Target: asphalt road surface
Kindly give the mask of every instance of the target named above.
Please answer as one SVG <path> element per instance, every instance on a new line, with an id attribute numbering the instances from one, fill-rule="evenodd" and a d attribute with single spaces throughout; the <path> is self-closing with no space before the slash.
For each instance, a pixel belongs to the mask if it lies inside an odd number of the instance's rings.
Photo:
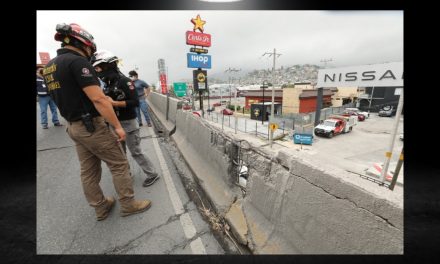
<path id="1" fill-rule="evenodd" d="M 225 251 L 212 233 L 208 224 L 203 219 L 195 204 L 189 199 L 182 183 L 163 140 L 155 135 L 152 127 L 141 127 L 141 146 L 152 161 L 160 175 L 160 179 L 150 187 L 141 187 L 145 176 L 133 159 L 128 155 L 131 171 L 134 176 L 135 199 L 148 199 L 152 201 L 152 207 L 145 212 L 126 217 L 119 217 L 120 206 L 117 201 L 107 220 L 96 222 L 94 209 L 88 205 L 82 190 L 80 179 L 80 169 L 74 144 L 66 132 L 66 121 L 60 116 L 63 127 L 54 127 L 50 121 L 48 130 L 42 129 L 40 123 L 40 111 L 37 102 L 37 242 L 37 254 L 225 254 Z M 105 195 L 117 197 L 108 168 L 103 162 L 101 185 Z M 51 121 L 51 112 L 47 118 Z"/>

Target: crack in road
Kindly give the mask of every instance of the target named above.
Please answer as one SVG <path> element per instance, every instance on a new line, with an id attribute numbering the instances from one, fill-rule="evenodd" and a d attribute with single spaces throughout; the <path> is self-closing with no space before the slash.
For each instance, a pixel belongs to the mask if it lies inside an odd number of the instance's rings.
<path id="1" fill-rule="evenodd" d="M 52 150 L 56 150 L 61 149 L 74 147 L 74 145 L 68 145 L 70 146 L 55 147 L 48 148 L 42 149 L 37 149 L 38 152 L 40 152 Z"/>
<path id="2" fill-rule="evenodd" d="M 357 205 L 355 202 L 346 198 L 339 197 L 336 195 L 329 192 L 322 187 L 315 184 L 309 181 L 304 177 L 300 175 L 292 173 L 292 175 L 296 176 L 303 179 L 307 182 L 316 187 L 319 188 L 331 196 L 332 196 L 338 199 L 345 200 L 355 205 L 356 208 L 362 209 L 370 213 L 386 222 L 386 223 L 394 228 L 398 229 L 396 226 L 387 219 L 382 216 L 376 214 L 372 212 L 367 209 Z"/>
<path id="3" fill-rule="evenodd" d="M 111 249 L 106 250 L 101 254 L 114 254 L 127 252 L 129 250 L 137 247 L 140 245 L 132 245 L 135 241 L 144 236 L 152 234 L 155 230 L 167 225 L 177 220 L 179 220 L 180 216 L 188 212 L 184 211 L 183 213 L 170 216 L 165 223 L 163 223 L 148 230 L 142 233 L 138 236 L 130 240 L 126 243 L 124 245 L 118 246 L 115 247 Z"/>
<path id="4" fill-rule="evenodd" d="M 164 252 L 164 254 L 168 255 L 172 253 L 177 249 L 180 248 L 185 249 L 187 245 L 201 236 L 205 234 L 209 233 L 209 228 L 208 230 L 204 230 L 196 233 L 191 239 L 188 239 L 181 243 L 174 246 L 169 250 Z"/>
<path id="5" fill-rule="evenodd" d="M 88 234 L 87 231 L 84 235 L 77 237 L 79 232 L 82 230 L 78 228 L 73 235 L 72 242 L 71 240 L 69 245 L 66 249 L 65 248 L 61 254 L 67 254 L 67 252 L 71 250 L 74 242 L 77 240 L 82 238 L 86 236 Z M 98 223 L 99 222 L 95 222 L 95 223 L 91 229 L 89 230 L 93 230 L 96 226 Z"/>
<path id="6" fill-rule="evenodd" d="M 74 233 L 74 235 L 72 239 L 72 240 L 67 248 L 63 250 L 64 251 L 60 254 L 66 254 L 66 252 L 70 251 L 75 241 L 82 238 L 88 234 L 88 233 L 85 234 L 81 236 L 77 237 L 78 234 L 81 230 L 78 228 Z M 97 221 L 90 230 L 93 230 L 96 226 L 98 223 Z"/>

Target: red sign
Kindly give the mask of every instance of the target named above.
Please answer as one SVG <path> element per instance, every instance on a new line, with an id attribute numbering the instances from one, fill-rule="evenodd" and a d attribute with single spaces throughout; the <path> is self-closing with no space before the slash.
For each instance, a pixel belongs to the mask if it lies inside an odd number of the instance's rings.
<path id="1" fill-rule="evenodd" d="M 191 45 L 196 45 L 206 47 L 210 47 L 211 45 L 211 35 L 209 34 L 193 32 L 194 31 L 187 31 L 186 34 L 186 44 Z"/>
<path id="2" fill-rule="evenodd" d="M 48 52 L 39 52 L 40 60 L 41 60 L 41 64 L 45 64 L 44 65 L 48 63 L 50 60 L 50 56 Z"/>
<path id="3" fill-rule="evenodd" d="M 160 74 L 160 82 L 162 94 L 167 94 L 168 90 L 167 92 L 167 81 L 166 74 Z"/>

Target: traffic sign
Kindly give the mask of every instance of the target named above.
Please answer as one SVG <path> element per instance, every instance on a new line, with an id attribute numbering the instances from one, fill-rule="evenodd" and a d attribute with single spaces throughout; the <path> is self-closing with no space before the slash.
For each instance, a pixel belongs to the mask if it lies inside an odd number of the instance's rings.
<path id="1" fill-rule="evenodd" d="M 190 68 L 198 68 L 211 69 L 211 57 L 210 55 L 206 55 L 191 53 L 187 53 L 187 67 Z"/>
<path id="2" fill-rule="evenodd" d="M 278 129 L 278 124 L 274 123 L 271 123 L 269 126 L 272 131 L 276 131 L 274 130 Z"/>
<path id="3" fill-rule="evenodd" d="M 174 91 L 175 95 L 178 97 L 182 97 L 186 95 L 186 91 L 187 87 L 186 88 L 186 83 L 173 83 Z"/>
<path id="4" fill-rule="evenodd" d="M 313 139 L 313 135 L 311 134 L 295 133 L 293 137 L 295 145 L 296 144 L 301 144 L 312 145 Z"/>

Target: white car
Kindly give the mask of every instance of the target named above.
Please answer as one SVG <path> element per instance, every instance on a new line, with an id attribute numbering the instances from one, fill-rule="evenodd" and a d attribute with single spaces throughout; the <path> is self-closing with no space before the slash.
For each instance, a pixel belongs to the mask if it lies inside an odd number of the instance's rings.
<path id="1" fill-rule="evenodd" d="M 404 135 L 402 132 L 399 137 L 399 139 L 403 141 L 404 139 Z"/>
<path id="2" fill-rule="evenodd" d="M 361 111 L 357 108 L 348 108 L 344 109 L 347 111 L 351 111 L 355 112 L 359 114 L 361 114 L 365 116 L 365 118 L 369 118 L 369 115 L 371 115 L 367 112 Z"/>

